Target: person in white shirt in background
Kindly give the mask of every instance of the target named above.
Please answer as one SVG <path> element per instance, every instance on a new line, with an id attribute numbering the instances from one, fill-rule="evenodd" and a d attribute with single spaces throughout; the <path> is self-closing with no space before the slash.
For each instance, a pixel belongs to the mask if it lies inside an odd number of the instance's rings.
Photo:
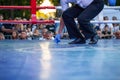
<path id="1" fill-rule="evenodd" d="M 100 13 L 104 6 L 104 1 L 102 0 L 62 0 L 60 1 L 62 8 L 63 12 L 62 17 L 60 21 L 60 27 L 58 31 L 58 33 L 55 37 L 55 40 L 59 42 L 58 35 L 60 35 L 64 26 L 64 23 L 66 27 L 69 34 L 69 36 L 71 39 L 74 38 L 76 39 L 69 43 L 70 44 L 84 44 L 86 43 L 86 39 L 89 39 L 90 37 L 90 42 L 88 43 L 92 44 L 96 44 L 98 40 L 95 30 L 94 30 L 92 25 L 90 24 L 90 20 L 91 20 Z M 80 28 L 79 30 L 74 19 L 77 18 L 77 20 L 81 29 L 82 32 L 80 32 Z M 74 6 L 70 7 L 69 8 L 68 3 L 74 3 Z"/>
<path id="2" fill-rule="evenodd" d="M 31 28 L 28 27 L 26 33 L 27 31 L 27 38 L 28 40 L 32 40 L 33 32 L 32 33 Z"/>
<path id="3" fill-rule="evenodd" d="M 113 26 L 113 31 L 112 29 L 113 33 L 114 33 L 120 30 L 120 24 L 118 23 L 114 23 L 112 24 Z M 113 21 L 117 21 L 118 20 L 117 17 L 113 16 L 112 19 Z"/>
<path id="4" fill-rule="evenodd" d="M 113 27 L 112 23 L 106 23 L 104 24 L 105 23 L 101 24 L 100 23 L 100 28 L 102 32 L 106 24 L 107 25 L 108 25 L 109 31 L 113 32 L 112 31 Z M 103 19 L 105 21 L 109 20 L 108 16 L 104 16 Z"/>

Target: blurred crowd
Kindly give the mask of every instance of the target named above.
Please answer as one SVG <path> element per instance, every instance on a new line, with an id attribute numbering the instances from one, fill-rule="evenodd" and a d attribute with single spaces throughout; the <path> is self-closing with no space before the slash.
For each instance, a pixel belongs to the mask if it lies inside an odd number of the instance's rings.
<path id="1" fill-rule="evenodd" d="M 55 23 L 47 24 L 24 24 L 20 23 L 16 24 L 8 24 L 0 23 L 0 40 L 8 39 L 11 40 L 54 40 L 55 35 L 57 32 L 57 30 L 59 26 L 59 24 L 56 25 Z M 120 39 L 120 24 L 118 23 L 108 23 L 106 24 L 94 24 L 94 26 L 100 39 L 111 39 L 113 38 Z M 67 31 L 64 31 L 62 36 L 61 38 L 65 39 L 69 39 L 69 35 L 68 35 Z M 24 18 L 25 19 L 19 18 L 21 17 L 17 17 L 13 20 L 22 21 L 28 20 Z M 118 20 L 117 17 L 113 16 L 112 19 L 113 21 Z M 4 17 L 1 13 L 0 15 L 0 20 L 3 20 L 4 18 Z M 104 20 L 109 20 L 108 16 L 104 16 L 103 19 Z M 53 18 L 49 18 L 50 21 Z"/>
<path id="2" fill-rule="evenodd" d="M 9 23 L 9 24 L 0 23 L 0 39 L 2 40 L 6 39 L 19 40 L 54 40 L 55 30 L 55 25 L 54 23 L 48 24 L 21 24 L 23 23 L 14 24 L 10 23 L 12 24 Z M 22 21 L 28 20 L 24 18 L 25 19 L 19 18 L 21 17 L 17 17 L 13 20 Z M 3 20 L 3 15 L 0 15 L 0 20 Z"/>
<path id="3" fill-rule="evenodd" d="M 106 23 L 102 24 L 95 24 L 95 28 L 97 31 L 97 33 L 100 39 L 112 39 L 113 38 L 120 39 L 120 23 Z M 105 21 L 110 20 L 108 16 L 104 16 L 103 19 Z M 113 16 L 112 19 L 113 21 L 117 21 L 118 20 L 117 17 Z"/>

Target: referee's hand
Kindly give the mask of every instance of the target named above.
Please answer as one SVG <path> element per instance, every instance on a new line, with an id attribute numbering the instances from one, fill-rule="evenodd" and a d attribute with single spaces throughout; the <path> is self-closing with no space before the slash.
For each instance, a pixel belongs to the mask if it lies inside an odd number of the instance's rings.
<path id="1" fill-rule="evenodd" d="M 56 34 L 55 37 L 54 41 L 56 41 L 54 42 L 58 44 L 61 40 L 61 35 L 60 34 Z"/>

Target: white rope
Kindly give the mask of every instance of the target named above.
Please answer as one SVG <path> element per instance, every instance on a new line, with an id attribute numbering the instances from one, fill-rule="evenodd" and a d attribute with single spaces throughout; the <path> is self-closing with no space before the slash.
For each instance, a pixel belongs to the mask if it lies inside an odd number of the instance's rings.
<path id="1" fill-rule="evenodd" d="M 92 21 L 90 22 L 94 24 L 99 23 L 99 24 L 106 23 L 120 23 L 120 20 L 112 21 L 114 20 L 109 20 L 107 21 Z"/>
<path id="2" fill-rule="evenodd" d="M 120 6 L 105 6 L 104 9 L 120 9 Z M 62 7 L 60 6 L 56 6 L 55 5 L 56 9 L 62 9 Z"/>
<path id="3" fill-rule="evenodd" d="M 91 21 L 91 23 L 96 24 L 96 23 L 100 24 L 105 23 L 120 23 L 120 20 L 112 21 L 114 20 L 109 20 L 107 21 Z M 60 23 L 60 21 L 58 20 L 56 20 L 55 23 Z M 77 21 L 76 20 L 76 22 L 77 22 Z"/>
<path id="4" fill-rule="evenodd" d="M 120 6 L 105 6 L 104 9 L 120 9 Z"/>

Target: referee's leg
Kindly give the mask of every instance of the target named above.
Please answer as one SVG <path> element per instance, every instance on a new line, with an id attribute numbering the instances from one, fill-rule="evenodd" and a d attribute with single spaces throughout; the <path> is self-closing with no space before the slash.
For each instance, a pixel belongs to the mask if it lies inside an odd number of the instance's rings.
<path id="1" fill-rule="evenodd" d="M 87 33 L 87 36 L 89 33 L 90 37 L 89 37 L 90 39 L 93 35 L 97 34 L 96 33 L 93 27 L 90 23 L 90 19 L 91 20 L 95 17 L 100 13 L 104 6 L 104 2 L 101 1 L 101 3 L 98 3 L 93 1 L 82 13 L 78 16 L 78 22 L 80 26 L 83 30 L 83 32 Z"/>
<path id="2" fill-rule="evenodd" d="M 72 38 L 77 38 L 81 36 L 79 35 L 81 35 L 77 25 L 76 24 L 75 20 L 74 19 L 79 16 L 79 14 L 83 11 L 82 7 L 81 9 L 76 5 L 72 7 L 63 12 L 62 18 L 63 18 L 65 25 L 69 34 L 69 37 Z"/>

